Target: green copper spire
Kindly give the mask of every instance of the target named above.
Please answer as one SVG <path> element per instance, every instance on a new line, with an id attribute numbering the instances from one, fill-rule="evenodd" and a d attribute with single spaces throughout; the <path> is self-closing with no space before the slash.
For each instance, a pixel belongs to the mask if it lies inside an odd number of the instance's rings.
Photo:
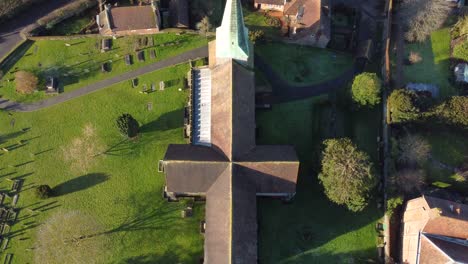
<path id="1" fill-rule="evenodd" d="M 240 0 L 227 0 L 224 12 L 222 24 L 216 31 L 216 58 L 231 58 L 243 62 L 247 62 L 250 55 L 248 34 L 248 30 L 245 26 L 243 16 Z"/>

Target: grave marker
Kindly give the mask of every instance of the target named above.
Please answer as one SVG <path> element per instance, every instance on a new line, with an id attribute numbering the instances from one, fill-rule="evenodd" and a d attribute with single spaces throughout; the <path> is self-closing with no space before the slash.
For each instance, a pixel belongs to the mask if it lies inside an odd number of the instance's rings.
<path id="1" fill-rule="evenodd" d="M 164 91 L 165 87 L 165 85 L 164 81 L 160 81 L 159 85 L 159 89 L 160 91 Z"/>

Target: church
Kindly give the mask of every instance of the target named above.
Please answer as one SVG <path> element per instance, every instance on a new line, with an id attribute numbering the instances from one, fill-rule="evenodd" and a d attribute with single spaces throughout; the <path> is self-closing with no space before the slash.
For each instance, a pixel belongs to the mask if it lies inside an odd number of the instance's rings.
<path id="1" fill-rule="evenodd" d="M 204 264 L 222 264 L 227 263 L 242 264 L 257 263 L 258 258 L 257 247 L 257 197 L 261 196 L 290 199 L 295 195 L 299 164 L 295 149 L 291 146 L 267 145 L 256 145 L 255 102 L 255 81 L 253 67 L 253 47 L 248 37 L 248 29 L 245 28 L 240 0 L 227 0 L 221 25 L 216 31 L 216 40 L 209 43 L 209 66 L 192 70 L 192 94 L 190 103 L 192 115 L 191 144 L 170 144 L 161 165 L 166 177 L 165 195 L 172 198 L 183 197 L 204 197 L 206 201 L 204 257 Z"/>

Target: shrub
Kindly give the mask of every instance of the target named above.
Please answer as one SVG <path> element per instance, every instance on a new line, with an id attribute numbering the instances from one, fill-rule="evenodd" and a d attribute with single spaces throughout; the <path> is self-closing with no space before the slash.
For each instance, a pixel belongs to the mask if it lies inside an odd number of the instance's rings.
<path id="1" fill-rule="evenodd" d="M 389 217 L 393 216 L 392 215 L 398 207 L 402 205 L 404 201 L 403 198 L 404 197 L 398 196 L 394 197 L 393 197 L 387 200 L 387 207 L 386 212 Z"/>
<path id="2" fill-rule="evenodd" d="M 423 170 L 408 169 L 404 169 L 396 172 L 392 177 L 394 183 L 401 192 L 406 194 L 410 194 L 416 191 L 420 192 L 425 184 L 425 175 Z"/>
<path id="3" fill-rule="evenodd" d="M 35 192 L 36 197 L 40 199 L 46 199 L 52 196 L 53 196 L 53 192 L 50 186 L 48 185 L 38 185 L 40 186 L 36 187 Z"/>
<path id="4" fill-rule="evenodd" d="M 411 51 L 409 55 L 408 60 L 411 63 L 409 64 L 414 64 L 418 63 L 422 61 L 422 58 L 418 52 Z"/>
<path id="5" fill-rule="evenodd" d="M 458 21 L 453 27 L 451 30 L 451 35 L 452 39 L 455 39 L 461 36 L 468 35 L 468 16 L 462 16 Z"/>
<path id="6" fill-rule="evenodd" d="M 453 52 L 453 57 L 456 58 L 461 59 L 465 61 L 468 61 L 468 40 L 466 40 L 466 41 L 462 43 L 455 46 L 454 45 Z"/>
<path id="7" fill-rule="evenodd" d="M 420 111 L 416 103 L 417 99 L 417 95 L 415 92 L 405 89 L 399 89 L 393 91 L 390 95 L 388 99 L 388 106 L 390 114 L 390 123 L 402 123 L 416 120 L 421 116 Z"/>
<path id="8" fill-rule="evenodd" d="M 19 71 L 15 73 L 15 75 L 16 91 L 23 94 L 30 94 L 36 90 L 38 83 L 38 79 L 33 73 L 25 71 Z"/>
<path id="9" fill-rule="evenodd" d="M 269 16 L 267 16 L 267 22 L 269 26 L 275 27 L 277 28 L 281 26 L 281 22 L 278 18 Z"/>
<path id="10" fill-rule="evenodd" d="M 413 43 L 415 41 L 420 42 L 425 41 L 432 31 L 439 29 L 442 26 L 449 15 L 451 9 L 445 0 L 403 0 L 401 6 L 400 19 L 401 17 L 406 28 L 405 39 Z"/>
<path id="11" fill-rule="evenodd" d="M 126 136 L 130 138 L 133 138 L 137 136 L 139 131 L 139 126 L 138 122 L 129 114 L 127 113 L 120 116 L 117 120 L 117 125 L 121 133 Z"/>
<path id="12" fill-rule="evenodd" d="M 199 30 L 200 34 L 202 34 L 206 36 L 212 29 L 212 26 L 208 17 L 209 16 L 204 16 L 201 21 L 196 24 L 196 28 Z"/>
<path id="13" fill-rule="evenodd" d="M 249 37 L 250 41 L 254 44 L 256 44 L 260 43 L 264 41 L 265 34 L 264 31 L 260 30 L 252 30 L 254 31 L 249 31 Z"/>
<path id="14" fill-rule="evenodd" d="M 360 150 L 346 137 L 341 139 L 329 139 L 324 141 L 325 148 L 322 154 L 322 169 L 318 177 L 325 190 L 325 193 L 330 200 L 339 205 L 346 205 L 349 210 L 356 212 L 361 211 L 367 206 L 371 191 L 374 187 L 376 183 L 376 179 L 373 172 L 372 165 L 368 155 Z"/>
<path id="15" fill-rule="evenodd" d="M 438 119 L 445 123 L 457 126 L 463 128 L 468 128 L 468 96 L 454 96 L 435 108 L 434 114 Z"/>
<path id="16" fill-rule="evenodd" d="M 379 104 L 381 99 L 380 97 L 381 91 L 381 85 L 382 87 L 381 81 L 375 73 L 363 73 L 356 76 L 353 81 L 352 86 L 352 97 L 354 101 L 363 106 L 367 105 L 372 106 Z"/>
<path id="17" fill-rule="evenodd" d="M 417 165 L 417 164 L 421 165 L 429 159 L 431 151 L 431 145 L 422 137 L 418 135 L 414 135 L 408 134 L 402 138 L 399 142 L 399 150 L 398 161 L 401 163 L 411 165 Z"/>

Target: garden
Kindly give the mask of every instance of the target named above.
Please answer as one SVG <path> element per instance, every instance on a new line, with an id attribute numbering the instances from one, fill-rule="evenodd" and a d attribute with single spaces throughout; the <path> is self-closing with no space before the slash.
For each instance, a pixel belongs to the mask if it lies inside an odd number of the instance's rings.
<path id="1" fill-rule="evenodd" d="M 198 35 L 192 34 L 163 33 L 146 37 L 137 36 L 125 37 L 111 40 L 109 50 L 103 52 L 102 38 L 96 37 L 90 37 L 75 39 L 26 41 L 14 52 L 7 59 L 0 68 L 4 75 L 0 84 L 0 95 L 4 98 L 19 102 L 29 102 L 36 101 L 46 98 L 45 85 L 47 78 L 52 77 L 57 78 L 60 92 L 68 92 L 103 79 L 106 79 L 179 54 L 206 45 L 207 39 Z M 38 77 L 37 91 L 32 91 L 26 94 L 17 93 L 15 89 L 15 74 L 19 71 L 26 71 L 32 73 Z M 127 62 L 125 56 L 129 55 Z"/>
<path id="2" fill-rule="evenodd" d="M 188 96 L 188 91 L 183 89 L 189 65 L 183 64 L 140 76 L 137 87 L 133 89 L 130 80 L 68 102 L 31 113 L 10 113 L 0 110 L 0 186 L 3 193 L 12 193 L 11 188 L 18 180 L 23 182 L 17 202 L 17 220 L 11 223 L 11 232 L 2 235 L 10 242 L 2 241 L 3 254 L 13 254 L 14 263 L 196 263 L 203 254 L 203 238 L 199 231 L 199 222 L 204 216 L 204 205 L 195 203 L 193 218 L 181 218 L 181 212 L 185 207 L 184 202 L 168 203 L 162 196 L 165 180 L 163 174 L 157 172 L 158 160 L 162 159 L 169 143 L 185 143 L 183 136 L 183 123 L 184 109 Z M 116 124 L 117 117 L 128 112 L 138 121 L 140 128 L 138 137 L 129 139 L 120 133 Z M 44 200 L 37 198 L 34 192 L 39 185 L 50 185 L 52 196 Z M 162 81 L 166 83 L 164 91 L 141 93 L 142 87 Z M 4 205 L 15 199 L 6 197 Z"/>
<path id="3" fill-rule="evenodd" d="M 255 52 L 263 59 L 285 80 L 292 84 L 315 84 L 329 80 L 335 79 L 347 71 L 352 69 L 353 65 L 353 58 L 351 54 L 330 50 L 292 44 L 274 43 L 268 43 L 256 46 Z"/>

